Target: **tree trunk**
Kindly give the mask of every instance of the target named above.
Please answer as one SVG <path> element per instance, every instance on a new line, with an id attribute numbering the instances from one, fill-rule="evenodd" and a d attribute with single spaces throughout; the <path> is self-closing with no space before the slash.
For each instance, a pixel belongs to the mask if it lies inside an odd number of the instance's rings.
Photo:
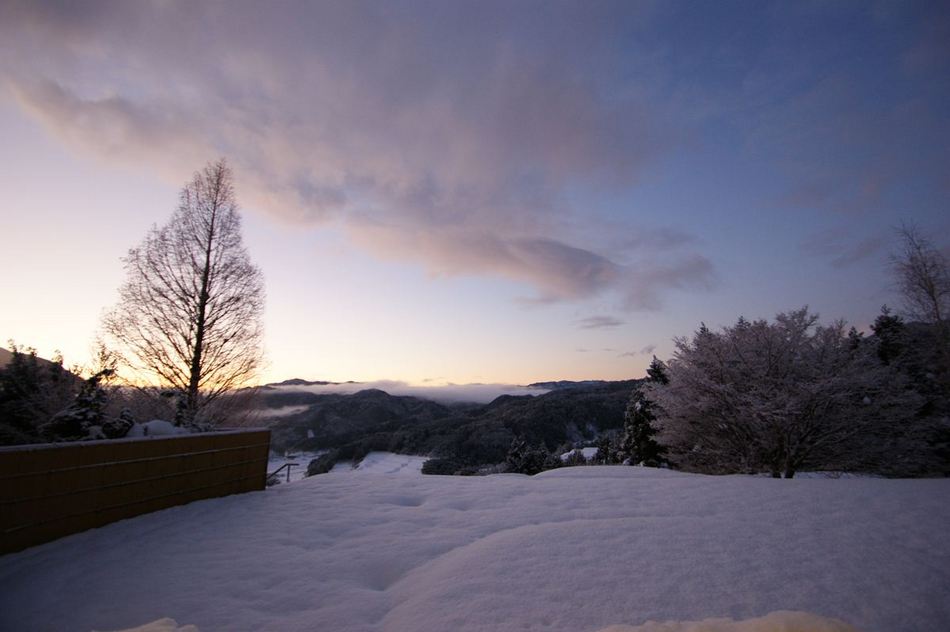
<path id="1" fill-rule="evenodd" d="M 188 426 L 194 424 L 196 415 L 199 408 L 199 391 L 202 362 L 203 344 L 205 334 L 207 305 L 209 298 L 209 289 L 211 258 L 215 236 L 215 224 L 218 201 L 218 183 L 216 181 L 210 222 L 208 230 L 204 267 L 202 271 L 201 286 L 196 317 L 196 331 L 195 344 L 190 371 L 190 376 L 186 407 L 185 422 Z"/>

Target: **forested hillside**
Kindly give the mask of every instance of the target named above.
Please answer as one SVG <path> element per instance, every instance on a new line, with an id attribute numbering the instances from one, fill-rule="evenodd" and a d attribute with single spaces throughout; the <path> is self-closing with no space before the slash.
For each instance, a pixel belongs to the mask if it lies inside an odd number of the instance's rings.
<path id="1" fill-rule="evenodd" d="M 335 459 L 358 459 L 372 450 L 428 455 L 446 460 L 455 471 L 503 462 L 515 438 L 552 450 L 571 442 L 594 439 L 600 432 L 622 428 L 624 408 L 637 381 L 632 381 L 593 382 L 562 385 L 541 396 L 501 396 L 488 404 L 443 404 L 415 397 L 390 395 L 378 389 L 370 389 L 351 394 L 319 394 L 276 387 L 265 388 L 261 396 L 267 409 L 299 410 L 283 417 L 272 425 L 272 446 L 275 451 L 334 450 Z"/>

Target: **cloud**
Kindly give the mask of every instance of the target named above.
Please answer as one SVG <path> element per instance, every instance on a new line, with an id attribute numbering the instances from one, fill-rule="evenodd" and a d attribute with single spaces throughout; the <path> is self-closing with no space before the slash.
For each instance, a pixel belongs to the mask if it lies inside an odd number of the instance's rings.
<path id="1" fill-rule="evenodd" d="M 494 275 L 532 287 L 535 302 L 583 299 L 616 292 L 627 309 L 657 309 L 669 290 L 709 287 L 713 264 L 694 251 L 691 236 L 674 228 L 648 228 L 618 247 L 610 230 L 593 227 L 582 241 L 570 227 L 589 223 L 589 212 L 570 194 L 579 187 L 622 192 L 637 184 L 646 167 L 670 150 L 681 132 L 646 81 L 617 88 L 629 70 L 618 53 L 650 8 L 623 4 L 600 11 L 567 4 L 498 3 L 489 7 L 454 3 L 285 3 L 278 12 L 258 3 L 198 4 L 101 2 L 82 7 L 12 2 L 0 10 L 0 75 L 19 106 L 65 144 L 108 161 L 149 168 L 177 185 L 208 160 L 224 154 L 234 167 L 241 202 L 293 223 L 340 225 L 352 241 L 380 257 L 418 262 L 435 275 Z M 669 250 L 648 266 L 636 260 L 652 261 L 658 245 Z"/>
<path id="2" fill-rule="evenodd" d="M 582 329 L 590 329 L 613 328 L 624 324 L 624 321 L 611 316 L 592 316 L 581 319 L 576 322 L 577 326 Z"/>
<path id="3" fill-rule="evenodd" d="M 885 250 L 890 242 L 885 236 L 875 235 L 856 240 L 850 229 L 839 227 L 818 232 L 810 236 L 799 245 L 800 249 L 807 254 L 827 259 L 834 268 L 845 268 L 878 254 Z"/>
<path id="4" fill-rule="evenodd" d="M 636 351 L 629 351 L 621 354 L 617 357 L 636 357 L 644 355 L 653 355 L 656 349 L 657 348 L 655 344 L 649 344 Z"/>
<path id="5" fill-rule="evenodd" d="M 622 246 L 634 250 L 662 250 L 695 243 L 698 239 L 693 235 L 678 229 L 667 227 L 656 228 L 640 227 L 633 236 L 622 240 Z"/>
<path id="6" fill-rule="evenodd" d="M 717 279 L 712 262 L 702 255 L 690 255 L 669 263 L 658 261 L 650 261 L 631 267 L 631 273 L 627 276 L 624 294 L 626 308 L 640 310 L 653 310 L 661 308 L 661 294 L 671 289 L 693 289 L 706 290 L 715 286 Z"/>

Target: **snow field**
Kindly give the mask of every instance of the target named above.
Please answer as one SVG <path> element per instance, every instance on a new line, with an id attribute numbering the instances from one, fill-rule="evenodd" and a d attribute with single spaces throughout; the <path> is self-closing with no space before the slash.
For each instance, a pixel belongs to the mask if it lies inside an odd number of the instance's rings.
<path id="1" fill-rule="evenodd" d="M 778 480 L 749 477 L 707 477 L 662 470 L 616 466 L 565 468 L 535 476 L 501 475 L 485 477 L 371 476 L 357 470 L 316 477 L 255 493 L 203 501 L 131 519 L 0 558 L 0 630 L 112 630 L 135 627 L 167 617 L 202 630 L 315 630 L 413 632 L 528 630 L 578 632 L 677 620 L 696 622 L 712 618 L 748 619 L 785 609 L 839 619 L 864 632 L 944 630 L 950 618 L 950 543 L 948 539 L 950 480 L 823 479 Z"/>

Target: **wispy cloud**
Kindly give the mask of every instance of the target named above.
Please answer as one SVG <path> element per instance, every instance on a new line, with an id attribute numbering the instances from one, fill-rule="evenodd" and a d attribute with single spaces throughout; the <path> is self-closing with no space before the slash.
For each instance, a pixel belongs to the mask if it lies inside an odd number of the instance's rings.
<path id="1" fill-rule="evenodd" d="M 582 329 L 591 329 L 612 328 L 620 326 L 624 324 L 624 321 L 611 316 L 599 315 L 584 318 L 576 321 L 576 325 Z"/>
<path id="2" fill-rule="evenodd" d="M 851 230 L 842 227 L 838 227 L 815 233 L 800 243 L 800 249 L 806 254 L 826 259 L 834 268 L 845 268 L 885 251 L 889 242 L 887 237 L 880 235 L 875 235 L 856 239 Z"/>
<path id="3" fill-rule="evenodd" d="M 653 355 L 656 349 L 656 344 L 649 344 L 636 351 L 630 351 L 620 354 L 619 357 L 637 357 L 647 355 Z"/>

